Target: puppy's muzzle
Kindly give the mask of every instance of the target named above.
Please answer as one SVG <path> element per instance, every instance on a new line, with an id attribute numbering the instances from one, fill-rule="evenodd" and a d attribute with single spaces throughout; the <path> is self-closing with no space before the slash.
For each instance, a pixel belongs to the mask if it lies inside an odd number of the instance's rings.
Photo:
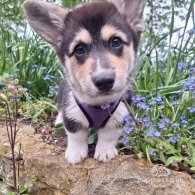
<path id="1" fill-rule="evenodd" d="M 104 73 L 96 75 L 94 75 L 92 76 L 92 80 L 97 89 L 102 92 L 106 92 L 110 91 L 113 87 L 115 82 L 115 75 L 112 71 L 112 73 Z"/>

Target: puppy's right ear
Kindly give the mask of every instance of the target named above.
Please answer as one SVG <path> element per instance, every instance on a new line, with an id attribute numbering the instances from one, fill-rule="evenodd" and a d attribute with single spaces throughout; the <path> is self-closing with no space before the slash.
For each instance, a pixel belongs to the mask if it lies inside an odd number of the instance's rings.
<path id="1" fill-rule="evenodd" d="M 65 19 L 69 11 L 59 6 L 40 0 L 26 0 L 23 5 L 24 7 L 24 11 L 28 22 L 34 31 L 40 36 L 53 46 L 54 50 L 57 51 L 60 49 L 60 44 L 63 38 L 63 32 L 65 27 L 64 24 Z"/>

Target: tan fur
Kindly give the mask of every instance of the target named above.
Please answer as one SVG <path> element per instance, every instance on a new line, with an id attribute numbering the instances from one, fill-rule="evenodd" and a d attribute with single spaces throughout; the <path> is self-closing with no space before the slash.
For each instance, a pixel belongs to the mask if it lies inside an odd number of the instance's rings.
<path id="1" fill-rule="evenodd" d="M 127 79 L 128 78 L 126 78 L 132 70 L 134 65 L 135 58 L 134 56 L 135 54 L 133 50 L 133 46 L 131 43 L 130 46 L 124 46 L 124 48 L 123 55 L 120 57 L 115 56 L 117 55 L 113 55 L 113 54 L 108 52 L 106 55 L 106 56 L 108 60 L 109 64 L 111 64 L 113 69 L 115 70 L 116 76 L 116 84 L 120 82 L 121 84 L 122 82 L 124 86 Z"/>
<path id="2" fill-rule="evenodd" d="M 92 64 L 94 63 L 94 59 L 90 58 L 87 59 L 85 63 L 86 64 L 81 65 L 80 66 L 75 58 L 75 57 L 70 58 L 66 57 L 65 58 L 66 62 L 66 66 L 70 75 L 71 80 L 74 82 L 75 80 L 80 82 L 83 88 L 88 88 L 91 84 L 91 80 L 90 73 L 91 75 Z"/>
<path id="3" fill-rule="evenodd" d="M 89 32 L 85 29 L 83 28 L 81 28 L 80 31 L 78 31 L 74 39 L 71 43 L 69 47 L 69 53 L 72 53 L 75 47 L 78 43 L 83 43 L 87 45 L 91 44 L 92 43 L 92 39 Z"/>
<path id="4" fill-rule="evenodd" d="M 101 38 L 105 41 L 109 41 L 111 37 L 116 36 L 120 37 L 124 42 L 127 42 L 127 38 L 125 34 L 119 30 L 114 27 L 115 26 L 110 25 L 106 24 L 108 25 L 103 26 L 100 33 Z"/>

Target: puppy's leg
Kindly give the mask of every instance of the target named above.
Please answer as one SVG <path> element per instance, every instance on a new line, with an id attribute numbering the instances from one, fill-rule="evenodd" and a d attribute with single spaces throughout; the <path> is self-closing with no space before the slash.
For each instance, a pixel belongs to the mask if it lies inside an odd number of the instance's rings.
<path id="1" fill-rule="evenodd" d="M 59 119 L 61 115 L 63 118 L 64 126 L 67 136 L 67 142 L 68 140 L 67 148 L 65 153 L 65 157 L 68 162 L 74 165 L 75 164 L 80 163 L 83 159 L 87 157 L 88 153 L 88 129 L 81 125 L 79 122 L 72 119 L 67 118 L 65 115 L 65 113 L 61 113 L 59 117 Z"/>
<path id="2" fill-rule="evenodd" d="M 84 159 L 87 157 L 88 153 L 88 145 L 87 140 L 88 134 L 88 130 L 84 128 L 81 129 L 74 133 L 72 133 L 66 130 L 68 142 L 68 145 L 65 153 L 65 157 L 68 162 L 74 165 L 75 164 L 79 163 Z"/>
<path id="3" fill-rule="evenodd" d="M 111 160 L 113 158 L 117 156 L 118 152 L 116 148 L 116 144 L 118 139 L 123 132 L 123 127 L 122 129 L 123 123 L 123 117 L 128 114 L 128 111 L 124 103 L 122 102 L 121 101 L 117 109 L 113 115 L 109 120 L 106 126 L 105 127 L 98 130 L 98 141 L 96 147 L 95 154 L 94 158 L 95 158 L 100 161 L 107 162 Z"/>
<path id="4" fill-rule="evenodd" d="M 96 147 L 95 154 L 94 158 L 98 160 L 99 161 L 107 162 L 109 161 L 118 155 L 118 152 L 116 148 L 116 144 L 119 137 L 122 133 L 122 131 L 119 127 L 117 130 L 116 128 L 105 127 L 98 130 L 98 141 Z"/>

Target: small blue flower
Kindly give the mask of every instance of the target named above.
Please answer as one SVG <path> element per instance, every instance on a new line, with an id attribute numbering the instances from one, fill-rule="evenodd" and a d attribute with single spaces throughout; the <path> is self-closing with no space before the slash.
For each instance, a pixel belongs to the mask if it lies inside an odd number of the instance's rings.
<path id="1" fill-rule="evenodd" d="M 180 101 L 179 100 L 172 102 L 172 104 L 173 106 L 181 104 L 180 103 Z"/>
<path id="2" fill-rule="evenodd" d="M 145 102 L 146 101 L 146 97 L 142 97 L 138 95 L 134 96 L 132 96 L 132 101 L 136 102 L 134 103 Z"/>
<path id="3" fill-rule="evenodd" d="M 105 110 L 110 108 L 110 104 L 108 103 L 104 103 L 102 104 L 101 105 L 101 109 Z"/>
<path id="4" fill-rule="evenodd" d="M 178 128 L 180 125 L 177 123 L 173 123 L 172 126 L 174 128 Z"/>
<path id="5" fill-rule="evenodd" d="M 122 143 L 125 145 L 129 142 L 129 138 L 127 137 L 123 137 L 122 139 Z"/>
<path id="6" fill-rule="evenodd" d="M 163 120 L 167 123 L 171 122 L 170 121 L 170 119 L 168 118 L 166 118 Z"/>
<path id="7" fill-rule="evenodd" d="M 124 132 L 128 134 L 132 132 L 133 129 L 129 127 L 124 127 Z"/>
<path id="8" fill-rule="evenodd" d="M 58 87 L 56 86 L 51 86 L 49 87 L 51 91 L 57 91 L 58 89 Z"/>
<path id="9" fill-rule="evenodd" d="M 139 108 L 147 111 L 150 110 L 150 107 L 145 104 L 146 103 L 141 102 L 137 104 L 138 109 Z"/>
<path id="10" fill-rule="evenodd" d="M 170 143 L 177 143 L 179 141 L 180 137 L 180 135 L 179 137 L 178 135 L 174 137 L 170 137 L 169 140 Z"/>
<path id="11" fill-rule="evenodd" d="M 188 123 L 186 120 L 182 120 L 181 122 L 184 127 L 187 127 Z"/>
<path id="12" fill-rule="evenodd" d="M 156 153 L 152 148 L 149 153 L 151 154 L 149 155 L 156 156 Z"/>
<path id="13" fill-rule="evenodd" d="M 167 71 L 166 67 L 165 69 L 164 67 L 162 70 L 163 73 L 166 73 Z"/>
<path id="14" fill-rule="evenodd" d="M 173 100 L 177 98 L 179 96 L 177 95 L 170 95 L 168 98 L 171 100 Z"/>
<path id="15" fill-rule="evenodd" d="M 32 82 L 31 81 L 27 81 L 27 83 L 29 86 Z"/>
<path id="16" fill-rule="evenodd" d="M 163 105 L 164 103 L 164 101 L 163 101 L 161 96 L 159 94 L 156 98 L 152 98 L 151 103 L 150 101 L 149 105 L 153 105 L 157 103 L 159 105 Z"/>
<path id="17" fill-rule="evenodd" d="M 192 91 L 194 94 L 195 88 L 195 77 L 191 77 L 193 78 L 190 78 L 187 80 L 183 86 L 183 90 L 186 91 Z"/>
<path id="18" fill-rule="evenodd" d="M 187 33 L 188 33 L 190 37 L 194 35 L 192 34 L 195 34 L 195 29 L 191 29 L 186 32 Z"/>
<path id="19" fill-rule="evenodd" d="M 49 80 L 55 78 L 54 76 L 48 74 L 47 73 L 43 79 L 44 80 Z"/>
<path id="20" fill-rule="evenodd" d="M 135 122 L 133 121 L 129 121 L 128 124 L 130 126 L 136 126 Z"/>
<path id="21" fill-rule="evenodd" d="M 193 74 L 195 73 L 195 68 L 193 67 L 189 69 L 188 72 L 188 73 L 192 75 Z"/>
<path id="22" fill-rule="evenodd" d="M 137 120 L 139 123 L 143 123 L 143 118 L 137 118 Z"/>
<path id="23" fill-rule="evenodd" d="M 185 119 L 185 115 L 183 113 L 179 118 L 181 119 L 179 120 L 184 120 Z"/>
<path id="24" fill-rule="evenodd" d="M 178 70 L 180 71 L 184 68 L 188 66 L 187 64 L 183 62 L 179 62 L 178 65 Z"/>
<path id="25" fill-rule="evenodd" d="M 188 107 L 188 110 L 191 112 L 189 113 L 194 113 L 195 111 L 195 107 Z"/>
<path id="26" fill-rule="evenodd" d="M 131 117 L 130 115 L 125 115 L 123 118 L 124 122 L 126 122 L 130 121 Z"/>
<path id="27" fill-rule="evenodd" d="M 158 123 L 158 127 L 161 129 L 164 129 L 166 126 L 166 122 L 163 120 Z"/>
<path id="28" fill-rule="evenodd" d="M 152 138 L 155 136 L 155 130 L 153 126 L 151 126 L 150 129 L 147 134 L 147 137 Z"/>
<path id="29" fill-rule="evenodd" d="M 21 89 L 24 91 L 22 92 L 27 92 L 29 90 L 26 88 Z"/>
<path id="30" fill-rule="evenodd" d="M 161 136 L 161 132 L 157 131 L 156 131 L 154 135 L 156 136 L 154 137 L 160 137 Z"/>

